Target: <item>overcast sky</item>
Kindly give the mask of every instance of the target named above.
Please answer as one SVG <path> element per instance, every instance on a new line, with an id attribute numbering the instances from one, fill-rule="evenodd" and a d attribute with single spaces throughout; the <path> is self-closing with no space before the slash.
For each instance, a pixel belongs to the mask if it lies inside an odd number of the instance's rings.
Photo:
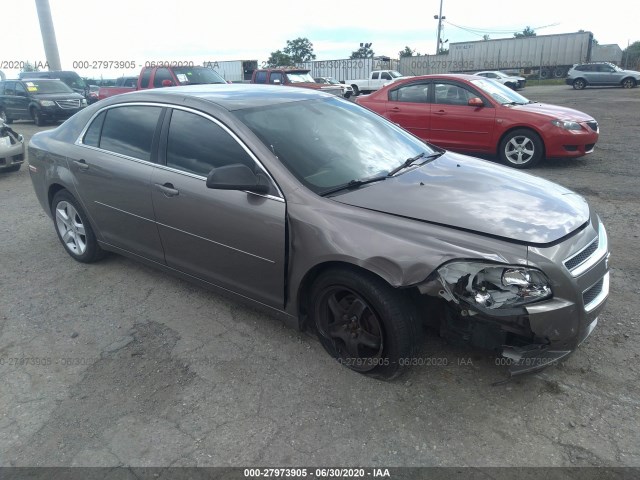
<path id="1" fill-rule="evenodd" d="M 272 51 L 285 48 L 287 41 L 303 36 L 311 40 L 318 60 L 344 59 L 358 48 L 360 42 L 372 42 L 375 53 L 396 58 L 399 51 L 408 46 L 422 54 L 435 54 L 437 22 L 433 17 L 439 13 L 439 0 L 367 1 L 349 0 L 285 0 L 213 1 L 179 0 L 173 3 L 143 0 L 49 0 L 63 69 L 73 69 L 73 61 L 118 60 L 136 61 L 138 69 L 107 72 L 75 69 L 83 76 L 137 74 L 145 61 L 190 61 L 251 60 L 266 61 Z M 600 44 L 617 43 L 622 48 L 640 39 L 637 17 L 639 6 L 630 7 L 631 2 L 580 3 L 552 0 L 512 3 L 501 1 L 443 0 L 443 14 L 445 18 L 443 38 L 453 42 L 480 40 L 485 32 L 493 39 L 512 37 L 514 33 L 530 25 L 538 35 L 575 32 L 581 29 L 591 31 Z M 46 61 L 34 0 L 13 1 L 14 13 L 4 16 L 2 28 L 3 45 L 0 51 L 0 66 L 9 79 L 18 72 L 6 67 L 6 61 L 42 62 Z"/>

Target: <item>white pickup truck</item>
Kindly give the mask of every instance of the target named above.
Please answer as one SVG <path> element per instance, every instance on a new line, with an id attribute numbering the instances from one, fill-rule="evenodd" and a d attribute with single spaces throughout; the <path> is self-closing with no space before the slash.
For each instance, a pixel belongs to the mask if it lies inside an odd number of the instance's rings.
<path id="1" fill-rule="evenodd" d="M 379 89 L 386 84 L 403 77 L 403 75 L 394 70 L 373 70 L 367 79 L 348 80 L 344 83 L 352 85 L 354 95 L 370 93 Z"/>

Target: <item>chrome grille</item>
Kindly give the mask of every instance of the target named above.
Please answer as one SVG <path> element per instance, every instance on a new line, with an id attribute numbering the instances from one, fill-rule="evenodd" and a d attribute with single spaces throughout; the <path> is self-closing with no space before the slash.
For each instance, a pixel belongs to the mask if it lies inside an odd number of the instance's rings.
<path id="1" fill-rule="evenodd" d="M 588 305 L 601 293 L 604 281 L 603 278 L 594 285 L 588 289 L 583 293 L 583 299 L 584 305 Z"/>
<path id="2" fill-rule="evenodd" d="M 580 250 L 574 253 L 569 257 L 564 260 L 563 264 L 571 273 L 573 277 L 578 277 L 593 267 L 594 265 L 603 260 L 608 253 L 608 241 L 606 231 L 603 224 L 599 222 L 598 231 L 598 237 Z"/>
<path id="3" fill-rule="evenodd" d="M 577 254 L 564 262 L 567 269 L 571 271 L 578 266 L 586 261 L 596 250 L 598 246 L 598 239 L 596 239 Z"/>
<path id="4" fill-rule="evenodd" d="M 592 130 L 597 132 L 598 130 L 598 123 L 595 121 L 591 121 L 587 122 L 587 124 Z"/>
<path id="5" fill-rule="evenodd" d="M 584 310 L 587 312 L 591 312 L 605 301 L 608 297 L 610 285 L 610 274 L 608 271 L 600 280 L 583 292 L 583 300 Z"/>
<path id="6" fill-rule="evenodd" d="M 80 100 L 78 99 L 73 99 L 71 100 L 62 100 L 56 101 L 56 103 L 60 108 L 64 109 L 68 109 L 79 108 L 80 106 Z"/>

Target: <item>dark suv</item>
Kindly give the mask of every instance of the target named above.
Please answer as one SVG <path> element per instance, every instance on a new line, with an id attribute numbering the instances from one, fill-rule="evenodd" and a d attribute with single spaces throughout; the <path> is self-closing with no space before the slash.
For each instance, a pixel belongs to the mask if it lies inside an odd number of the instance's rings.
<path id="1" fill-rule="evenodd" d="M 588 85 L 595 86 L 621 86 L 624 88 L 632 88 L 637 86 L 640 81 L 640 72 L 628 70 L 624 70 L 613 64 L 606 62 L 597 62 L 574 65 L 569 71 L 566 80 L 567 84 L 578 90 L 583 89 Z"/>
<path id="2" fill-rule="evenodd" d="M 83 96 L 75 92 L 60 80 L 50 79 L 28 79 L 24 80 L 8 80 L 0 82 L 0 118 L 9 124 L 14 120 L 27 119 L 33 120 L 36 125 L 42 125 L 49 121 L 65 120 L 87 106 L 87 101 Z"/>

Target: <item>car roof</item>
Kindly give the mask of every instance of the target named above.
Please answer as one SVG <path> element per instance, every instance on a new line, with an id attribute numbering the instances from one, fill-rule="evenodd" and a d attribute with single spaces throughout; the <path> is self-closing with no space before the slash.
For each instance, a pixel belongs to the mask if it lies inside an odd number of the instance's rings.
<path id="1" fill-rule="evenodd" d="M 112 103 L 119 103 L 140 101 L 176 103 L 183 106 L 188 99 L 216 104 L 230 111 L 248 108 L 315 99 L 338 98 L 334 95 L 310 89 L 295 87 L 249 84 L 203 84 L 160 88 L 131 92 L 109 98 L 105 100 L 113 99 Z"/>
<path id="2" fill-rule="evenodd" d="M 56 78 L 46 78 L 35 77 L 31 78 L 21 78 L 7 79 L 2 82 L 19 82 L 24 83 L 37 81 L 38 83 L 43 82 L 49 83 L 54 82 L 65 83 L 61 80 Z"/>
<path id="3" fill-rule="evenodd" d="M 454 80 L 458 80 L 477 81 L 479 76 L 472 74 L 430 74 L 428 75 L 424 75 L 409 77 L 402 79 L 398 80 L 394 83 L 401 81 L 404 83 L 408 81 L 412 81 L 424 79 L 431 79 Z"/>

